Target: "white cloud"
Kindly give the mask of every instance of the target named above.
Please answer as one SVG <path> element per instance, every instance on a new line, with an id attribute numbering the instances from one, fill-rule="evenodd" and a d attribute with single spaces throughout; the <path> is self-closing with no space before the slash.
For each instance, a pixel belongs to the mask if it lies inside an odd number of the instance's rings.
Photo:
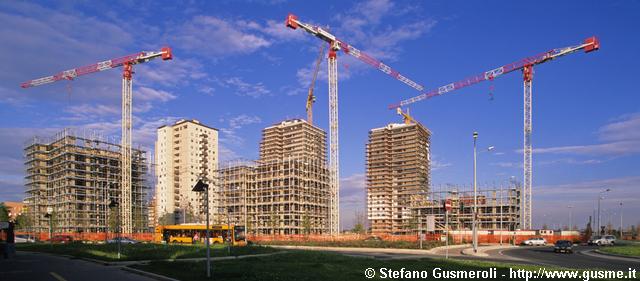
<path id="1" fill-rule="evenodd" d="M 251 26 L 255 24 L 250 22 L 245 25 L 239 24 L 211 16 L 196 16 L 190 21 L 185 23 L 176 30 L 172 31 L 175 43 L 184 49 L 195 53 L 217 57 L 221 57 L 230 55 L 251 53 L 261 48 L 270 46 L 272 43 L 266 38 L 260 34 L 250 32 L 246 26 Z"/>
<path id="2" fill-rule="evenodd" d="M 246 114 L 241 114 L 241 115 L 234 117 L 229 120 L 229 127 L 232 129 L 239 129 L 246 125 L 254 124 L 258 124 L 262 122 L 261 118 L 257 116 L 250 116 Z"/>
<path id="3" fill-rule="evenodd" d="M 230 89 L 238 96 L 247 96 L 255 98 L 258 98 L 265 95 L 269 95 L 271 92 L 265 85 L 260 82 L 254 84 L 246 82 L 240 77 L 231 77 L 229 78 L 216 79 L 215 81 L 222 87 Z"/>
<path id="4" fill-rule="evenodd" d="M 220 131 L 219 140 L 221 144 L 219 148 L 221 161 L 226 161 L 235 160 L 242 157 L 235 150 L 241 149 L 244 145 L 245 141 L 244 137 L 238 135 L 238 131 L 248 125 L 257 124 L 262 123 L 262 119 L 258 116 L 245 114 L 240 114 L 240 115 L 228 118 L 226 118 L 228 124 L 224 127 L 219 129 Z M 221 118 L 220 122 L 224 122 L 225 119 Z"/>
<path id="5" fill-rule="evenodd" d="M 497 163 L 492 163 L 489 165 L 496 166 L 503 168 L 522 168 L 523 165 L 522 162 L 495 162 Z"/>
<path id="6" fill-rule="evenodd" d="M 90 119 L 91 120 L 106 116 L 118 116 L 121 112 L 121 107 L 118 105 L 109 105 L 101 104 L 95 105 L 85 104 L 76 105 L 70 106 L 64 109 L 65 112 L 70 113 L 73 117 L 68 117 L 62 118 L 62 120 L 77 120 L 77 121 Z"/>
<path id="7" fill-rule="evenodd" d="M 412 7 L 400 7 L 391 1 L 383 0 L 370 0 L 356 4 L 342 13 L 337 14 L 333 20 L 338 23 L 336 28 L 331 30 L 334 35 L 374 58 L 381 61 L 396 61 L 402 52 L 401 46 L 403 42 L 419 38 L 431 31 L 437 24 L 436 20 L 425 18 L 419 13 L 407 15 L 412 11 Z M 339 62 L 340 81 L 348 80 L 352 76 L 375 69 L 354 57 L 341 52 Z M 302 93 L 302 89 L 306 89 L 310 83 L 315 59 L 312 59 L 305 67 L 298 70 L 296 74 L 298 82 L 298 87 L 289 87 L 287 91 L 288 96 Z M 400 24 L 394 26 L 382 23 L 382 19 L 388 17 L 394 17 L 399 19 Z M 326 67 L 321 67 L 318 77 L 319 81 L 327 81 Z M 416 79 L 409 73 L 405 73 L 400 69 L 393 69 L 412 79 Z M 382 73 L 372 74 L 369 75 L 385 75 Z M 317 48 L 313 47 L 314 53 L 316 53 Z"/>
<path id="8" fill-rule="evenodd" d="M 341 23 L 338 30 L 341 34 L 340 38 L 344 38 L 347 42 L 379 59 L 392 60 L 396 59 L 401 50 L 399 44 L 404 41 L 408 40 L 415 39 L 429 32 L 438 22 L 432 19 L 426 19 L 419 13 L 415 15 L 407 16 L 407 14 L 411 9 L 403 7 L 396 7 L 395 3 L 387 0 L 370 0 L 357 4 L 346 12 L 337 15 L 336 20 Z M 387 24 L 383 25 L 381 19 L 387 17 L 395 17 L 401 19 L 401 24 L 395 26 L 391 26 Z"/>
<path id="9" fill-rule="evenodd" d="M 284 21 L 267 20 L 265 27 L 259 27 L 263 32 L 280 41 L 292 41 L 303 40 L 307 38 L 308 34 L 306 34 L 300 30 L 294 30 L 285 26 Z"/>
<path id="10" fill-rule="evenodd" d="M 550 154 L 567 154 L 582 155 L 605 156 L 609 155 L 614 156 L 619 156 L 630 155 L 640 153 L 640 113 L 634 113 L 632 114 L 626 114 L 616 119 L 617 120 L 603 126 L 598 129 L 598 139 L 604 143 L 597 144 L 575 145 L 540 148 L 534 148 L 533 152 L 539 154 L 547 153 Z M 522 149 L 517 152 L 521 153 Z"/>
<path id="11" fill-rule="evenodd" d="M 136 66 L 136 83 L 143 86 L 153 87 L 159 85 L 171 87 L 190 85 L 193 81 L 200 80 L 207 78 L 208 74 L 205 72 L 204 67 L 200 61 L 194 59 L 178 57 L 168 61 L 143 64 Z"/>
<path id="12" fill-rule="evenodd" d="M 134 37 L 128 30 L 122 29 L 119 25 L 92 17 L 80 16 L 76 13 L 67 13 L 45 8 L 36 4 L 25 2 L 8 3 L 3 1 L 0 5 L 0 38 L 8 38 L 12 40 L 4 40 L 0 47 L 0 78 L 3 82 L 16 87 L 24 81 L 54 74 L 64 70 L 94 63 L 98 61 L 126 54 L 123 47 L 131 42 Z M 74 99 L 85 101 L 101 99 L 119 99 L 112 94 L 120 87 L 119 79 L 110 79 L 119 73 L 92 74 L 91 79 L 79 78 L 72 85 L 71 93 L 93 93 L 89 95 L 73 95 Z M 21 95 L 15 97 L 11 91 L 0 91 L 0 98 L 6 102 L 19 102 L 23 104 L 31 102 L 59 101 L 67 97 L 59 93 L 65 90 L 59 81 L 57 86 L 47 85 L 27 90 L 21 90 Z"/>
<path id="13" fill-rule="evenodd" d="M 167 102 L 176 98 L 177 97 L 173 94 L 163 90 L 160 90 L 147 87 L 138 87 L 134 92 L 134 100 L 149 101 Z"/>
<path id="14" fill-rule="evenodd" d="M 445 162 L 441 162 L 437 160 L 433 159 L 431 162 L 431 169 L 432 171 L 436 171 L 444 168 L 449 167 L 453 165 L 452 163 Z"/>
<path id="15" fill-rule="evenodd" d="M 200 86 L 197 91 L 208 95 L 212 95 L 215 91 L 215 88 L 208 86 Z"/>
<path id="16" fill-rule="evenodd" d="M 603 194 L 604 198 L 601 202 L 603 211 L 616 212 L 620 209 L 619 203 L 622 202 L 625 214 L 635 214 L 640 213 L 640 192 L 637 187 L 640 185 L 640 177 L 636 176 L 625 177 L 598 179 L 551 185 L 544 185 L 534 186 L 532 190 L 533 194 L 533 204 L 534 220 L 541 224 L 543 221 L 548 224 L 559 224 L 563 225 L 567 223 L 568 210 L 567 206 L 572 204 L 573 208 L 574 223 L 583 227 L 594 210 L 597 205 L 598 193 L 610 187 L 611 191 Z M 637 223 L 637 218 L 632 216 L 625 216 L 625 224 L 633 223 Z M 567 214 L 567 216 L 559 215 L 557 214 Z M 619 219 L 613 222 L 619 222 Z"/>

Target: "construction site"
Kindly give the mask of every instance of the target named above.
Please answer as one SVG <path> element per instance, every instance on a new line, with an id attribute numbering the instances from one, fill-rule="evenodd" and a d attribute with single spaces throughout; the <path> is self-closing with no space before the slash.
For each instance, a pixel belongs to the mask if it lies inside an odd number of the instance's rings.
<path id="1" fill-rule="evenodd" d="M 452 214 L 452 225 L 460 229 L 468 228 L 468 218 L 480 220 L 472 227 L 496 229 L 532 229 L 532 91 L 533 67 L 579 51 L 589 52 L 600 49 L 597 37 L 591 37 L 576 45 L 555 49 L 486 71 L 472 77 L 429 90 L 380 61 L 335 36 L 325 28 L 300 21 L 296 15 L 288 14 L 285 23 L 286 27 L 301 30 L 321 40 L 322 45 L 316 61 L 306 101 L 307 120 L 290 119 L 263 129 L 258 161 L 218 164 L 218 142 L 217 129 L 202 126 L 197 120 L 182 120 L 173 125 L 160 127 L 155 148 L 158 180 L 153 215 L 156 222 L 167 214 L 173 215 L 173 223 L 187 222 L 187 213 L 193 213 L 193 222 L 202 222 L 206 206 L 213 214 L 213 221 L 245 225 L 250 233 L 291 235 L 307 233 L 336 235 L 340 233 L 340 182 L 337 54 L 342 51 L 419 92 L 417 96 L 390 105 L 405 121 L 401 124 L 393 124 L 370 130 L 366 149 L 367 203 L 368 220 L 373 233 L 400 235 L 414 233 L 416 224 L 431 216 L 441 226 L 443 200 L 458 207 L 458 213 Z M 142 52 L 65 71 L 49 76 L 24 82 L 21 86 L 27 88 L 64 80 L 71 80 L 79 76 L 122 67 L 122 101 L 121 140 L 119 145 L 90 138 L 67 135 L 66 131 L 55 140 L 43 143 L 36 140 L 25 148 L 27 155 L 27 199 L 33 207 L 33 213 L 53 212 L 64 221 L 61 230 L 94 232 L 106 229 L 109 200 L 113 199 L 120 213 L 122 232 L 131 233 L 142 230 L 143 221 L 147 221 L 144 151 L 132 150 L 132 92 L 133 66 L 157 59 L 172 60 L 171 48 L 163 47 L 159 51 Z M 513 71 L 523 71 L 523 187 L 497 191 L 495 186 L 481 191 L 477 206 L 470 210 L 467 191 L 450 190 L 437 196 L 431 191 L 431 131 L 410 116 L 407 107 L 415 103 L 496 78 Z M 315 100 L 314 87 L 326 44 L 328 45 L 327 64 L 329 134 L 313 125 L 312 107 Z M 191 187 L 201 179 L 211 181 L 214 191 L 206 198 L 192 192 Z M 39 216 L 37 220 L 41 229 L 46 220 Z"/>
<path id="2" fill-rule="evenodd" d="M 246 225 L 249 233 L 256 235 L 328 234 L 330 230 L 329 217 L 330 199 L 328 173 L 326 163 L 326 134 L 320 129 L 300 119 L 284 121 L 264 129 L 260 146 L 260 159 L 256 161 L 229 161 L 218 173 L 223 208 L 227 211 L 229 221 L 234 224 Z"/>
<path id="3" fill-rule="evenodd" d="M 70 129 L 65 129 L 51 137 L 35 137 L 27 142 L 24 149 L 26 174 L 25 178 L 26 194 L 26 213 L 33 221 L 33 231 L 46 233 L 53 229 L 57 232 L 68 233 L 105 233 L 115 231 L 124 211 L 111 202 L 120 202 L 122 195 L 120 184 L 122 161 L 121 163 L 120 145 L 108 141 L 98 134 L 89 132 L 76 133 Z M 133 229 L 131 233 L 148 232 L 148 211 L 146 197 L 149 189 L 146 180 L 148 170 L 146 152 L 133 148 L 131 170 L 131 209 L 126 211 L 131 213 Z"/>
<path id="4" fill-rule="evenodd" d="M 474 207 L 477 208 L 476 224 L 479 230 L 515 230 L 520 228 L 521 207 L 521 189 L 512 185 L 507 187 L 487 186 L 479 187 L 475 198 L 473 190 L 468 190 L 468 187 L 462 188 L 458 186 L 447 186 L 445 190 L 431 191 L 423 195 L 417 195 L 410 208 L 412 217 L 417 218 L 412 220 L 411 228 L 416 231 L 443 233 L 447 230 L 472 230 L 474 219 Z M 478 204 L 474 206 L 474 197 Z"/>

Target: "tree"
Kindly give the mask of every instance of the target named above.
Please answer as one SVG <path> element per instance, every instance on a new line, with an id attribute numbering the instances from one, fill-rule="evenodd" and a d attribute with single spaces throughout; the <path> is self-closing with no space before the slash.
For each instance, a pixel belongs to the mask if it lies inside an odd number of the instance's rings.
<path id="1" fill-rule="evenodd" d="M 165 213 L 165 214 L 161 216 L 158 220 L 158 224 L 163 226 L 166 225 L 171 225 L 175 224 L 175 217 L 173 213 Z"/>
<path id="2" fill-rule="evenodd" d="M 304 234 L 309 235 L 311 231 L 311 220 L 309 215 L 307 211 L 304 212 L 303 218 L 302 225 L 304 229 Z"/>
<path id="3" fill-rule="evenodd" d="M 363 234 L 365 230 L 363 225 L 362 223 L 358 223 L 356 224 L 355 224 L 352 230 L 352 232 L 359 234 Z"/>
<path id="4" fill-rule="evenodd" d="M 274 213 L 272 213 L 270 219 L 270 225 L 272 229 L 272 234 L 275 235 L 276 233 L 276 229 L 279 225 L 279 216 L 278 216 Z"/>
<path id="5" fill-rule="evenodd" d="M 586 239 L 590 239 L 593 233 L 592 227 L 591 224 L 591 218 L 587 224 L 585 231 L 585 233 L 584 234 Z"/>
<path id="6" fill-rule="evenodd" d="M 16 229 L 23 230 L 27 230 L 31 228 L 32 226 L 32 218 L 24 214 L 21 214 L 17 216 L 15 220 L 16 222 Z"/>
<path id="7" fill-rule="evenodd" d="M 0 221 L 9 221 L 8 208 L 3 204 L 5 203 L 0 203 Z"/>
<path id="8" fill-rule="evenodd" d="M 110 208 L 109 210 L 108 227 L 110 232 L 116 232 L 118 229 L 118 220 L 119 220 L 118 216 L 120 215 L 117 207 L 113 207 L 115 208 Z"/>
<path id="9" fill-rule="evenodd" d="M 355 221 L 354 226 L 352 230 L 352 232 L 359 234 L 364 234 L 365 232 L 364 222 L 364 218 L 362 214 L 358 211 L 356 211 L 355 214 Z"/>

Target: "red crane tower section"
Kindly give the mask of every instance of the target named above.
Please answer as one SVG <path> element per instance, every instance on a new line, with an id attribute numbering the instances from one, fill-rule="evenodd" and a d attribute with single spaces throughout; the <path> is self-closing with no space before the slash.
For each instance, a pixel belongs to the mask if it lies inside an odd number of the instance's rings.
<path id="1" fill-rule="evenodd" d="M 77 77 L 123 66 L 122 93 L 121 154 L 121 169 L 122 173 L 120 186 L 121 192 L 120 196 L 121 232 L 128 233 L 132 233 L 133 228 L 132 219 L 131 185 L 132 145 L 131 137 L 132 127 L 132 87 L 133 65 L 145 63 L 156 58 L 162 58 L 162 60 L 170 60 L 173 58 L 171 48 L 167 47 L 163 47 L 160 51 L 140 52 L 122 57 L 108 60 L 89 65 L 71 69 L 52 75 L 20 83 L 22 88 L 28 88 L 42 85 L 62 80 L 72 80 Z"/>
<path id="2" fill-rule="evenodd" d="M 532 207 L 531 193 L 532 177 L 532 147 L 531 143 L 532 121 L 532 90 L 533 66 L 547 62 L 557 58 L 583 50 L 588 53 L 599 49 L 600 43 L 596 37 L 590 37 L 578 45 L 555 49 L 502 66 L 468 78 L 439 87 L 439 88 L 426 91 L 419 95 L 388 106 L 389 109 L 399 108 L 405 106 L 424 100 L 476 84 L 480 82 L 490 80 L 511 72 L 522 69 L 524 86 L 524 124 L 523 128 L 524 142 L 524 163 L 523 167 L 524 181 L 521 222 L 521 229 L 530 229 L 532 225 L 531 213 Z"/>
<path id="3" fill-rule="evenodd" d="M 285 23 L 287 27 L 294 29 L 300 28 L 305 31 L 321 39 L 329 44 L 328 62 L 329 106 L 329 129 L 330 151 L 329 155 L 330 187 L 330 207 L 329 228 L 331 234 L 338 234 L 340 230 L 339 223 L 339 160 L 338 153 L 339 149 L 338 132 L 338 85 L 337 62 L 337 52 L 341 50 L 376 68 L 411 87 L 419 91 L 423 91 L 424 87 L 401 74 L 387 65 L 379 61 L 338 38 L 321 27 L 315 26 L 299 21 L 295 15 L 289 14 L 286 19 Z"/>

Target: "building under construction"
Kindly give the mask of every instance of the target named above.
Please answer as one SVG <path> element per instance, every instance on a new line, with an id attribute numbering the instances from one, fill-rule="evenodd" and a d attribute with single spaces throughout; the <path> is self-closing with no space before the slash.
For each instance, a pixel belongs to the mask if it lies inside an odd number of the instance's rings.
<path id="1" fill-rule="evenodd" d="M 434 231 L 439 232 L 445 229 L 445 201 L 452 207 L 447 215 L 448 229 L 453 230 L 471 230 L 473 224 L 474 193 L 472 189 L 463 191 L 454 186 L 450 186 L 444 191 L 432 191 L 425 194 L 416 194 L 411 207 L 412 214 L 415 219 L 411 222 L 412 231 Z M 495 186 L 478 188 L 477 195 L 477 224 L 479 230 L 515 230 L 520 228 L 521 188 L 514 185 L 499 187 Z M 428 225 L 432 225 L 434 229 L 429 229 Z"/>
<path id="2" fill-rule="evenodd" d="M 370 130 L 368 143 L 366 149 L 367 190 L 367 210 L 369 223 L 372 233 L 379 234 L 406 234 L 412 231 L 410 225 L 412 217 L 411 207 L 416 199 L 413 195 L 427 193 L 430 182 L 430 131 L 418 122 L 407 122 L 403 124 L 390 124 L 384 127 Z"/>
<path id="3" fill-rule="evenodd" d="M 95 133 L 74 134 L 72 130 L 66 129 L 49 138 L 34 137 L 24 147 L 26 174 L 25 178 L 27 214 L 32 220 L 34 230 L 40 232 L 48 232 L 50 223 L 54 232 L 92 233 L 114 231 L 120 213 L 119 206 L 109 207 L 112 200 L 117 203 L 121 202 L 120 182 L 121 168 L 120 145 L 109 141 Z M 132 204 L 133 232 L 143 232 L 148 230 L 146 198 L 148 188 L 145 179 L 148 167 L 145 152 L 139 149 L 133 149 L 131 170 Z"/>
<path id="4" fill-rule="evenodd" d="M 326 133 L 320 129 L 299 118 L 282 122 L 264 129 L 260 149 L 260 160 L 251 162 L 243 161 L 229 162 L 218 173 L 221 191 L 222 203 L 231 223 L 246 225 L 250 233 L 259 234 L 302 234 L 306 233 L 323 234 L 329 231 L 329 177 L 326 162 Z"/>

